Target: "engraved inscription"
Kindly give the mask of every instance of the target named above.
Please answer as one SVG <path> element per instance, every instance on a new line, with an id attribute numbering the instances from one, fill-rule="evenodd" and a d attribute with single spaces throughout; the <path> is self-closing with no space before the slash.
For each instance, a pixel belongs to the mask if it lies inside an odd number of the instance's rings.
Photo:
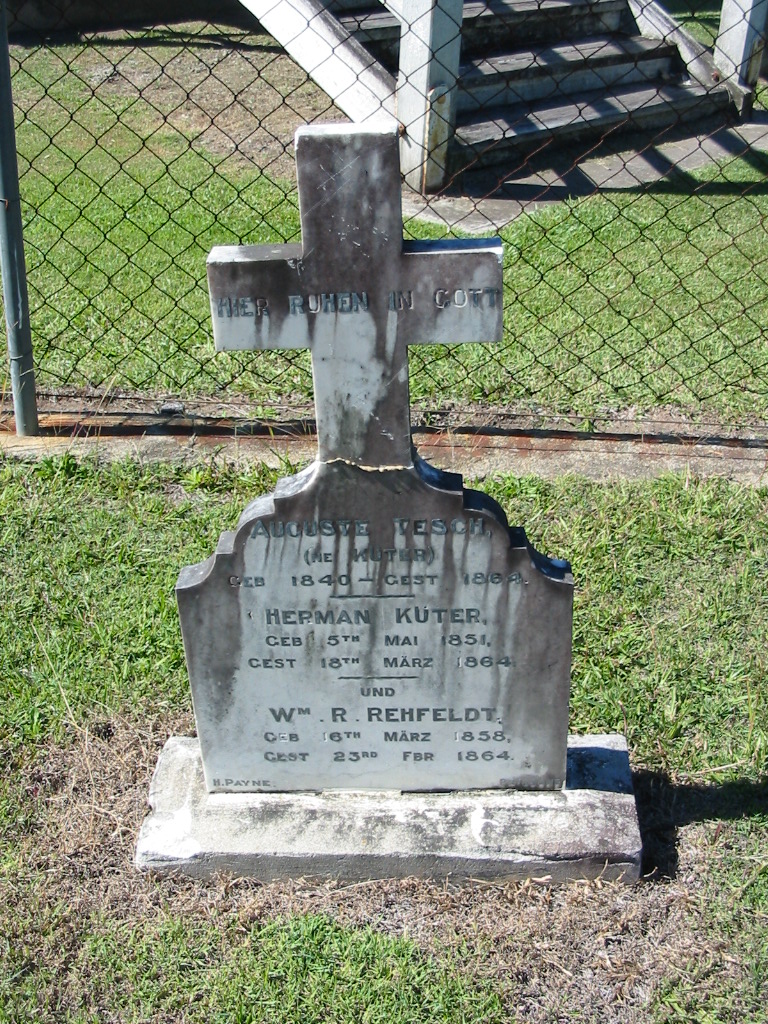
<path id="1" fill-rule="evenodd" d="M 229 586 L 240 588 L 247 606 L 249 656 L 246 660 L 254 696 L 248 715 L 264 707 L 253 743 L 261 747 L 258 756 L 289 775 L 373 762 L 384 772 L 401 763 L 421 773 L 439 765 L 465 772 L 477 766 L 519 761 L 510 739 L 514 709 L 501 707 L 496 700 L 428 703 L 413 699 L 418 692 L 438 692 L 451 677 L 454 698 L 465 685 L 467 694 L 494 696 L 504 673 L 515 668 L 514 643 L 504 624 L 495 620 L 493 604 L 501 591 L 514 600 L 526 578 L 521 570 L 504 571 L 482 568 L 498 532 L 484 515 L 442 516 L 392 515 L 384 534 L 367 519 L 353 516 L 294 518 L 261 515 L 248 524 L 247 574 L 229 576 Z M 283 691 L 292 694 L 315 692 L 312 704 L 275 704 L 261 698 Z M 432 562 L 428 572 L 392 572 L 390 566 L 405 558 Z M 471 598 L 462 604 L 413 599 L 430 591 Z M 295 595 L 293 603 L 273 603 L 265 595 Z M 421 537 L 429 542 L 427 547 L 410 546 Z M 295 680 L 306 678 L 309 689 L 297 685 Z M 296 570 L 303 563 L 311 572 Z"/>
<path id="2" fill-rule="evenodd" d="M 220 320 L 244 317 L 259 318 L 270 316 L 270 309 L 286 309 L 289 316 L 304 316 L 366 313 L 372 308 L 382 306 L 390 311 L 402 312 L 415 310 L 416 306 L 413 290 L 392 290 L 382 295 L 369 296 L 367 291 L 350 290 L 338 292 L 333 291 L 303 294 L 289 294 L 283 297 L 225 295 L 216 297 L 212 302 L 215 319 Z M 479 310 L 486 308 L 493 309 L 501 302 L 501 290 L 495 287 L 440 287 L 435 289 L 432 296 L 433 307 L 440 311 L 469 308 Z"/>

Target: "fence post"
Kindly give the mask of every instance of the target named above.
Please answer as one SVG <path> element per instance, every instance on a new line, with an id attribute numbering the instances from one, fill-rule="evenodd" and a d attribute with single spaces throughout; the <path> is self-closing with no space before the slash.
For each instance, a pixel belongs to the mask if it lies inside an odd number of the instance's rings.
<path id="1" fill-rule="evenodd" d="M 403 0 L 400 16 L 402 21 L 397 97 L 397 117 L 404 130 L 401 145 L 401 165 L 406 181 L 419 192 L 435 191 L 444 184 L 447 171 L 447 149 L 455 127 L 455 97 L 460 55 L 463 0 Z"/>
<path id="2" fill-rule="evenodd" d="M 21 437 L 38 434 L 38 425 L 23 238 L 10 72 L 10 59 L 6 15 L 6 0 L 0 0 L 0 264 L 16 431 Z"/>
<path id="3" fill-rule="evenodd" d="M 746 117 L 750 112 L 760 68 L 765 40 L 766 20 L 768 13 L 768 0 L 723 0 L 719 30 L 714 50 L 714 60 L 724 79 L 749 90 L 749 94 L 744 103 L 741 112 Z"/>

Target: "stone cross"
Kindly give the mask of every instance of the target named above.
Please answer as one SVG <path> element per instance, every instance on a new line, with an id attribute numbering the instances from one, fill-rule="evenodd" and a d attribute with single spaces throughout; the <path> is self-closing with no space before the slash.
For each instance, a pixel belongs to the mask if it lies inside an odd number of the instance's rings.
<path id="1" fill-rule="evenodd" d="M 149 792 L 152 812 L 142 828 L 135 858 L 139 867 L 209 876 L 220 871 L 269 879 L 302 875 L 355 878 L 421 875 L 491 879 L 521 876 L 638 878 L 641 846 L 624 737 L 568 737 L 573 581 L 569 565 L 538 553 L 490 496 L 464 487 L 461 478 L 411 458 L 407 364 L 408 344 L 498 339 L 501 329 L 501 245 L 496 241 L 403 243 L 397 135 L 388 129 L 323 127 L 299 131 L 297 149 L 303 245 L 217 249 L 208 261 L 216 340 L 218 348 L 311 348 L 321 458 L 252 501 L 205 561 L 182 568 L 176 588 L 198 738 L 173 737 L 166 744 Z"/>
<path id="2" fill-rule="evenodd" d="M 215 247 L 208 258 L 208 276 L 216 349 L 311 349 L 320 461 L 342 460 L 365 468 L 403 467 L 412 465 L 407 348 L 409 344 L 498 341 L 502 331 L 502 246 L 500 240 L 403 241 L 398 135 L 389 127 L 336 125 L 304 127 L 297 132 L 296 151 L 302 244 Z"/>

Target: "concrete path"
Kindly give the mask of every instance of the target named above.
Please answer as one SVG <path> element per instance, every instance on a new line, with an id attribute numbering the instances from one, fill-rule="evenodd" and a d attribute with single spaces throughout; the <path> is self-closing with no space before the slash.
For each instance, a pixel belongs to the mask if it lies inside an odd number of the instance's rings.
<path id="1" fill-rule="evenodd" d="M 583 146 L 557 150 L 557 161 L 553 160 L 549 148 L 521 163 L 520 167 L 507 174 L 498 172 L 466 173 L 460 186 L 437 196 L 425 198 L 411 192 L 404 196 L 404 216 L 421 218 L 474 234 L 495 232 L 519 216 L 564 200 L 600 193 L 642 191 L 650 185 L 665 186 L 682 193 L 701 186 L 700 179 L 691 173 L 716 164 L 724 165 L 738 158 L 744 158 L 755 166 L 755 179 L 763 183 L 768 175 L 768 112 L 756 111 L 751 122 L 736 125 L 720 124 L 702 134 L 692 136 L 674 128 L 652 134 L 637 134 L 632 149 L 620 148 L 608 141 L 585 152 Z M 740 195 L 749 185 L 740 180 L 733 185 L 735 195 Z M 618 143 L 626 148 L 626 136 Z"/>
<path id="2" fill-rule="evenodd" d="M 423 458 L 442 469 L 461 473 L 470 480 L 503 473 L 551 478 L 567 474 L 578 474 L 597 481 L 616 479 L 649 479 L 670 471 L 702 478 L 720 476 L 751 486 L 768 486 L 768 439 L 754 438 L 742 440 L 688 436 L 596 433 L 590 435 L 577 431 L 486 432 L 431 431 L 414 429 L 414 441 Z M 104 422 L 87 427 L 84 419 L 76 430 L 60 432 L 50 427 L 38 438 L 18 438 L 0 425 L 0 453 L 26 459 L 69 453 L 109 460 L 130 457 L 140 459 L 196 464 L 218 458 L 241 465 L 262 461 L 277 468 L 309 462 L 316 456 L 316 440 L 313 434 L 234 436 L 232 431 L 201 430 L 201 424 L 125 424 L 124 428 Z"/>

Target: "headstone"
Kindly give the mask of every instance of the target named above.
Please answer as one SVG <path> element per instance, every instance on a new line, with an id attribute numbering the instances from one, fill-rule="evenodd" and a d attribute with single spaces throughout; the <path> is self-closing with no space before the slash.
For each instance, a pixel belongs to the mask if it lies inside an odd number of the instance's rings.
<path id="1" fill-rule="evenodd" d="M 554 874 L 638 874 L 639 842 L 625 746 L 616 737 L 567 742 L 573 582 L 568 563 L 542 557 L 488 495 L 463 488 L 461 477 L 434 469 L 417 457 L 410 438 L 407 348 L 415 343 L 497 342 L 502 332 L 502 248 L 500 240 L 403 242 L 397 136 L 389 129 L 327 126 L 299 130 L 296 144 L 302 236 L 301 245 L 215 248 L 207 266 L 217 349 L 310 348 L 313 368 L 319 450 L 317 462 L 249 505 L 206 562 L 182 570 L 176 587 L 199 740 L 171 740 L 161 756 L 136 857 L 140 867 L 206 873 L 223 869 L 274 878 L 286 874 L 519 874 L 557 864 Z"/>

